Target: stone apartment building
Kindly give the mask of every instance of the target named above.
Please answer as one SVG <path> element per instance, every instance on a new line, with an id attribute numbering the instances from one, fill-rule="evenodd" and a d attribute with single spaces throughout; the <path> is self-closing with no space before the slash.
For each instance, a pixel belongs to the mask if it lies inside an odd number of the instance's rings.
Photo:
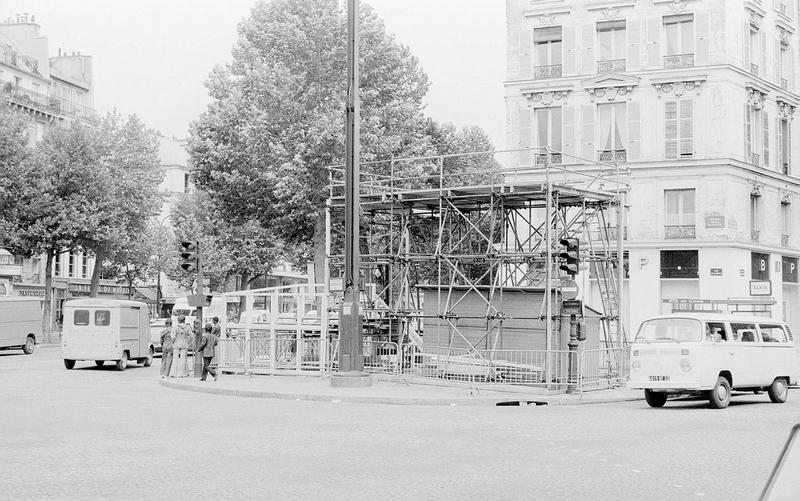
<path id="1" fill-rule="evenodd" d="M 507 0 L 507 140 L 509 148 L 550 148 L 564 155 L 551 155 L 551 162 L 590 169 L 593 161 L 616 163 L 629 170 L 625 238 L 628 269 L 623 291 L 623 308 L 629 328 L 648 316 L 673 310 L 675 299 L 775 302 L 769 306 L 739 305 L 741 309 L 767 309 L 774 317 L 786 319 L 800 333 L 800 299 L 797 273 L 800 242 L 800 143 L 793 119 L 800 100 L 798 14 L 798 0 Z M 535 167 L 544 156 L 525 150 L 512 161 L 518 167 Z"/>

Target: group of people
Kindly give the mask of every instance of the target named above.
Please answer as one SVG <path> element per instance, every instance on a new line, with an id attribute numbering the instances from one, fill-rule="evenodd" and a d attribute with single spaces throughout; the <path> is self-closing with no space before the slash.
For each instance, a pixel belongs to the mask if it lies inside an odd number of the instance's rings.
<path id="1" fill-rule="evenodd" d="M 186 317 L 182 315 L 177 318 L 177 325 L 173 326 L 171 319 L 167 319 L 160 335 L 161 347 L 162 347 L 161 378 L 172 377 L 183 378 L 189 375 L 187 360 L 190 336 L 194 333 L 202 334 L 199 345 L 195 347 L 195 354 L 201 354 L 203 358 L 203 367 L 200 381 L 206 381 L 208 373 L 212 375 L 215 382 L 218 378 L 217 371 L 210 367 L 221 331 L 221 327 L 217 316 L 213 317 L 211 324 L 206 324 L 202 333 L 199 333 L 199 322 L 195 323 L 194 331 L 186 322 Z"/>

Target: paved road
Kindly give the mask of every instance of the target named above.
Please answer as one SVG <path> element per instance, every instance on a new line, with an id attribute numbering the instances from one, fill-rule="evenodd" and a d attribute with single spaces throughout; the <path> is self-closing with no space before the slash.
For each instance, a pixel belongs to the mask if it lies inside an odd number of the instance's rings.
<path id="1" fill-rule="evenodd" d="M 394 406 L 250 399 L 175 391 L 158 385 L 158 358 L 150 369 L 131 364 L 125 373 L 83 362 L 70 372 L 63 368 L 57 348 L 44 347 L 30 357 L 14 351 L 0 352 L 0 499 L 348 499 L 559 499 L 741 500 L 757 498 L 792 424 L 800 420 L 800 392 L 791 393 L 786 405 L 770 404 L 767 395 L 738 396 L 727 410 L 709 410 L 703 400 L 670 402 L 662 409 L 650 409 L 642 402 L 572 406 L 484 407 Z"/>

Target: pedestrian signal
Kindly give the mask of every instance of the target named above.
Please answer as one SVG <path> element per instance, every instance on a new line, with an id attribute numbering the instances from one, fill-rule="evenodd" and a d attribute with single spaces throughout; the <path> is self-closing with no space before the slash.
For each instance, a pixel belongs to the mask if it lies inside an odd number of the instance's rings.
<path id="1" fill-rule="evenodd" d="M 563 238 L 558 241 L 565 248 L 557 256 L 565 261 L 558 267 L 572 277 L 576 276 L 578 272 L 580 260 L 580 246 L 578 238 Z"/>

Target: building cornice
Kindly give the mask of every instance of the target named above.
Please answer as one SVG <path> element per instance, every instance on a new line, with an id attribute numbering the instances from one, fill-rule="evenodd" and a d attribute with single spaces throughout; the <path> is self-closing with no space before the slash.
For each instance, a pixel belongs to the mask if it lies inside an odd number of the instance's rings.
<path id="1" fill-rule="evenodd" d="M 550 86 L 546 87 L 527 87 L 522 89 L 521 93 L 530 101 L 533 106 L 542 106 L 546 107 L 553 104 L 560 105 L 565 104 L 568 94 L 573 90 L 573 86 Z"/>
<path id="2" fill-rule="evenodd" d="M 707 80 L 707 74 L 691 76 L 687 75 L 664 78 L 656 78 L 650 79 L 650 83 L 656 88 L 658 97 L 667 96 L 681 97 L 686 92 L 695 91 L 699 96 L 701 84 Z"/>

